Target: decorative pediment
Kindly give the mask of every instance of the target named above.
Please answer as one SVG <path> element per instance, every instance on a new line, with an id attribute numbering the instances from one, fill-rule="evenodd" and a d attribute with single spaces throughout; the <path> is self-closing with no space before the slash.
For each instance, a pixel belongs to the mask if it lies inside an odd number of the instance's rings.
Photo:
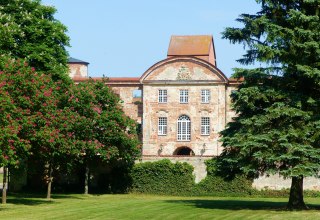
<path id="1" fill-rule="evenodd" d="M 188 58 L 168 59 L 162 61 L 156 64 L 143 74 L 141 78 L 140 77 L 140 82 L 145 83 L 155 83 L 159 82 L 174 83 L 191 83 L 196 81 L 199 82 L 204 83 L 208 82 L 225 83 L 228 81 L 224 74 L 220 71 L 214 66 L 209 63 L 199 59 L 192 57 Z"/>

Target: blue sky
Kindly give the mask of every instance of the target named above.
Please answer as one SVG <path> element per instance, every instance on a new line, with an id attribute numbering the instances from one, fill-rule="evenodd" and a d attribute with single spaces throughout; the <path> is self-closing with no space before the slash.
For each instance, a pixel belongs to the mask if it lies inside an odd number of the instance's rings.
<path id="1" fill-rule="evenodd" d="M 243 46 L 230 44 L 228 40 L 222 39 L 221 33 L 227 27 L 235 27 L 241 25 L 234 20 L 242 13 L 255 13 L 260 9 L 255 0 L 130 0 L 42 0 L 42 4 L 52 5 L 57 9 L 56 18 L 68 27 L 68 33 L 71 45 L 68 49 L 70 56 L 89 62 L 89 75 L 94 77 L 104 75 L 110 77 L 139 77 L 152 65 L 160 60 L 165 59 L 171 35 L 213 35 L 217 59 L 217 66 L 229 77 L 232 73 L 232 68 L 241 66 L 236 61 L 245 52 Z"/>

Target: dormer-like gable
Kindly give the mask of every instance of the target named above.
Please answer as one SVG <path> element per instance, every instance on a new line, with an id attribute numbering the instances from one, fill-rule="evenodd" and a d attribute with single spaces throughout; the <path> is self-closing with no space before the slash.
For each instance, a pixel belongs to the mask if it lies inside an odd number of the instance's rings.
<path id="1" fill-rule="evenodd" d="M 215 48 L 214 49 L 213 37 L 210 35 L 195 35 L 191 36 L 172 36 L 170 42 L 167 55 L 168 58 L 174 57 L 189 56 L 196 57 L 204 60 L 210 63 L 215 66 L 216 66 Z"/>

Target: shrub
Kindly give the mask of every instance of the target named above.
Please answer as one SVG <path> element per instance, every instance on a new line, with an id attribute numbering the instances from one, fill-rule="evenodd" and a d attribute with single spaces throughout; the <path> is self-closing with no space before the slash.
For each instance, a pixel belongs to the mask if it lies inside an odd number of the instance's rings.
<path id="1" fill-rule="evenodd" d="M 254 191 L 252 187 L 252 180 L 248 179 L 242 175 L 236 175 L 231 179 L 224 178 L 219 175 L 216 164 L 216 159 L 214 158 L 209 160 L 205 161 L 207 168 L 207 174 L 206 178 L 196 185 L 193 191 L 194 195 L 201 195 L 224 196 L 240 196 L 251 195 Z"/>
<path id="2" fill-rule="evenodd" d="M 133 169 L 131 174 L 133 182 L 132 188 L 132 192 L 144 193 L 157 194 L 162 194 L 179 195 L 190 194 L 194 184 L 193 168 L 190 164 L 177 162 L 178 163 L 173 163 L 167 159 L 154 162 L 148 162 L 136 164 Z"/>

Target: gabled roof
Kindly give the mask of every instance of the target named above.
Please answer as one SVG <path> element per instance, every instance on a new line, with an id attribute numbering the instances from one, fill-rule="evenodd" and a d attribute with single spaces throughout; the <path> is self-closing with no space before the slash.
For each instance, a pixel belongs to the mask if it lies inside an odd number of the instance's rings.
<path id="1" fill-rule="evenodd" d="M 68 63 L 76 63 L 88 65 L 89 63 L 88 62 L 73 58 L 74 57 L 69 57 L 68 59 Z"/>
<path id="2" fill-rule="evenodd" d="M 213 41 L 213 37 L 210 35 L 193 35 L 189 36 L 172 36 L 170 42 L 167 55 L 168 57 L 181 56 L 192 56 L 197 57 L 213 64 L 214 65 L 216 65 L 215 56 L 215 51 Z"/>

